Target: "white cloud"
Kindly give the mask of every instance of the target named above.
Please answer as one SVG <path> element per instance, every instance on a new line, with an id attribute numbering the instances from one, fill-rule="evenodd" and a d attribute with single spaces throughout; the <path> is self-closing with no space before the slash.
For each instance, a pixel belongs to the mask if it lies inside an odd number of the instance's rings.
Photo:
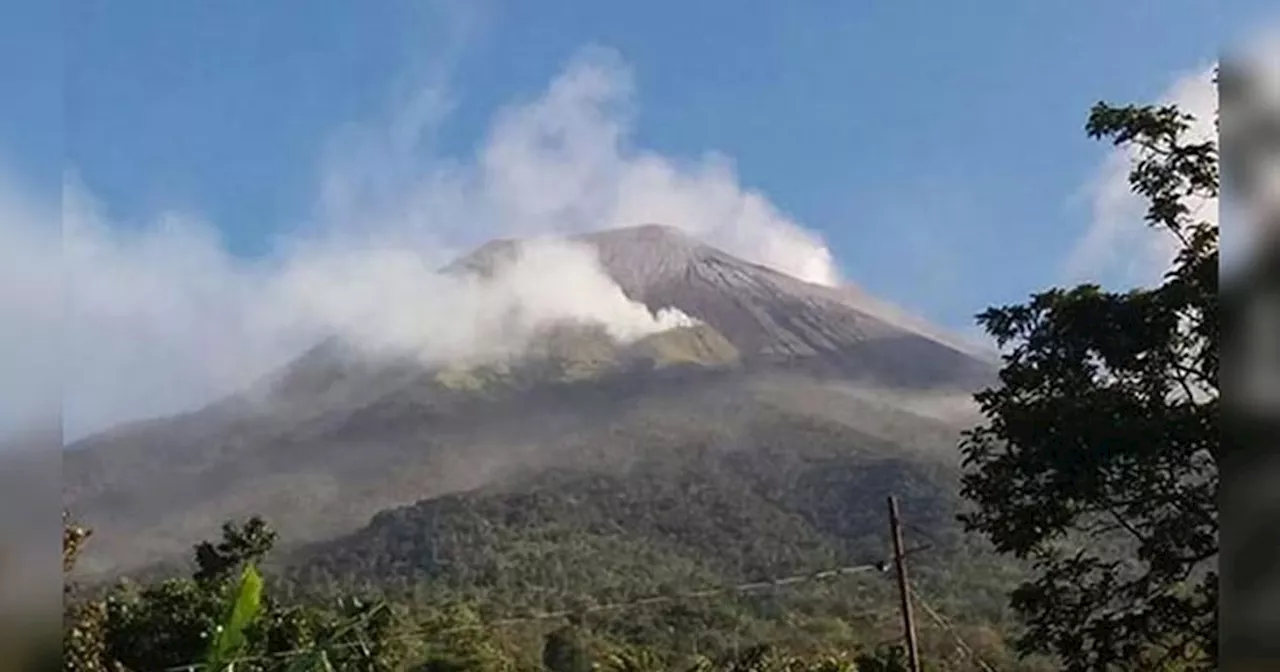
<path id="1" fill-rule="evenodd" d="M 1144 220 L 1145 201 L 1131 192 L 1128 177 L 1137 155 L 1131 148 L 1118 148 L 1110 153 L 1098 169 L 1088 188 L 1091 201 L 1092 219 L 1089 227 L 1068 256 L 1065 263 L 1065 272 L 1071 282 L 1096 281 L 1100 278 L 1111 278 L 1126 285 L 1146 285 L 1157 281 L 1169 267 L 1177 248 L 1176 238 L 1170 232 L 1150 228 Z M 1214 65 L 1199 68 L 1178 78 L 1160 97 L 1159 104 L 1172 103 L 1196 118 L 1183 137 L 1185 142 L 1202 142 L 1216 138 L 1217 91 L 1214 82 Z M 1189 205 L 1196 217 L 1217 224 L 1219 215 L 1217 199 Z"/>
<path id="2" fill-rule="evenodd" d="M 4 399 L 18 398 L 57 367 L 63 375 L 62 413 L 69 439 L 114 423 L 191 409 L 252 382 L 327 333 L 337 332 L 366 347 L 413 352 L 427 361 L 508 353 L 548 320 L 583 319 L 604 322 L 619 338 L 630 338 L 688 320 L 677 314 L 653 315 L 621 294 L 588 251 L 547 237 L 646 222 L 669 223 L 760 263 L 819 282 L 836 282 L 831 256 L 819 239 L 782 214 L 761 195 L 740 186 L 729 161 L 713 154 L 682 162 L 631 147 L 633 88 L 629 73 L 611 53 L 592 49 L 573 61 L 539 98 L 502 109 L 474 157 L 464 160 L 433 157 L 423 148 L 451 105 L 439 79 L 412 97 L 382 126 L 351 127 L 324 157 L 314 225 L 265 258 L 249 260 L 226 253 L 214 226 L 186 213 L 161 213 L 144 230 L 127 229 L 109 221 L 86 187 L 70 177 L 65 185 L 59 232 L 57 209 L 3 218 L 0 228 L 7 322 L 30 328 L 6 334 Z M 512 236 L 538 238 L 510 270 L 488 283 L 447 278 L 434 272 L 454 255 L 489 239 Z M 0 208 L 18 209 L 18 198 L 0 193 Z M 34 278 L 54 278 L 50 286 L 31 287 Z"/>
<path id="3" fill-rule="evenodd" d="M 1091 224 L 1066 260 L 1065 271 L 1072 282 L 1108 277 L 1127 284 L 1144 285 L 1157 281 L 1168 267 L 1177 248 L 1175 239 L 1165 231 L 1152 230 L 1144 221 L 1145 203 L 1131 192 L 1127 178 L 1135 156 L 1132 151 L 1115 150 L 1103 161 L 1089 187 L 1093 210 Z M 1233 267 L 1252 244 L 1254 229 L 1251 223 L 1261 220 L 1263 212 L 1280 212 L 1280 155 L 1273 148 L 1254 163 L 1260 176 L 1256 191 L 1246 204 L 1232 199 L 1210 199 L 1190 205 L 1197 216 L 1218 226 L 1223 218 L 1229 222 L 1222 238 L 1223 268 Z M 1250 119 L 1275 118 L 1280 111 L 1280 27 L 1272 26 L 1257 30 L 1234 54 L 1249 70 L 1253 96 L 1236 110 L 1224 110 L 1223 128 L 1230 132 L 1248 128 Z M 1185 137 L 1189 143 L 1217 139 L 1218 92 L 1214 80 L 1215 63 L 1197 69 L 1176 79 L 1160 98 L 1160 103 L 1174 103 L 1197 118 Z M 1259 148 L 1251 139 L 1238 147 Z"/>
<path id="4" fill-rule="evenodd" d="M 633 76 L 612 51 L 595 48 L 582 51 L 538 99 L 500 111 L 474 161 L 420 160 L 418 143 L 431 134 L 427 128 L 396 141 L 371 128 L 335 155 L 325 177 L 328 215 L 338 214 L 337 228 L 355 226 L 368 234 L 370 213 L 376 213 L 376 227 L 398 240 L 466 248 L 482 242 L 496 232 L 517 236 L 580 232 L 646 223 L 661 223 L 674 226 L 747 259 L 823 285 L 837 283 L 840 277 L 831 254 L 821 239 L 776 209 L 764 195 L 741 186 L 731 161 L 713 151 L 691 160 L 679 160 L 635 148 L 631 142 L 635 113 Z M 428 99 L 445 101 L 448 97 L 436 88 Z M 389 181 L 399 188 L 386 190 Z"/>

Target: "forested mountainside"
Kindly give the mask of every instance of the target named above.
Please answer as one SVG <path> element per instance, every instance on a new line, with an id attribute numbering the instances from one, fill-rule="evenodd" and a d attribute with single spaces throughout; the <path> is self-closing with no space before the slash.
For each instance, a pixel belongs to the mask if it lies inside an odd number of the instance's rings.
<path id="1" fill-rule="evenodd" d="M 753 424 L 750 439 L 729 445 L 717 440 L 664 444 L 648 436 L 648 457 L 622 465 L 595 464 L 554 470 L 381 513 L 357 533 L 292 551 L 277 567 L 283 584 L 295 596 L 331 595 L 354 589 L 416 604 L 467 603 L 488 620 L 503 621 L 550 613 L 581 614 L 598 633 L 665 652 L 724 654 L 753 642 L 772 641 L 812 652 L 835 642 L 872 644 L 900 629 L 890 572 L 886 497 L 892 493 L 905 502 L 916 585 L 968 623 L 998 631 L 1009 626 L 1004 595 L 1019 574 L 1017 567 L 962 538 L 955 526 L 957 474 L 952 465 L 904 458 L 881 440 L 855 434 L 835 422 L 780 416 Z M 783 585 L 739 594 L 733 587 L 780 580 Z M 822 576 L 842 568 L 854 570 L 846 575 Z M 696 595 L 719 590 L 713 601 Z"/>

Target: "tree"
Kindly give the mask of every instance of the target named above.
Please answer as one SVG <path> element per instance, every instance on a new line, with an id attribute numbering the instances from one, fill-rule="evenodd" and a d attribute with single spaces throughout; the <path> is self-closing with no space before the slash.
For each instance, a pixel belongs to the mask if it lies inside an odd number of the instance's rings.
<path id="1" fill-rule="evenodd" d="M 87 540 L 91 535 L 91 531 L 75 522 L 67 511 L 63 513 L 63 530 L 62 563 L 64 579 L 64 608 L 61 658 L 62 668 L 68 672 L 116 672 L 121 667 L 112 661 L 108 653 L 105 634 L 107 616 L 105 604 L 98 601 L 84 601 L 76 600 L 74 585 L 69 576 Z"/>
<path id="2" fill-rule="evenodd" d="M 308 669 L 339 669 L 360 672 L 386 672 L 403 669 L 409 648 L 401 612 L 382 603 L 342 598 L 332 610 L 280 604 L 266 593 L 254 566 L 271 548 L 276 534 L 256 516 L 244 522 L 224 524 L 221 541 L 197 544 L 195 554 L 198 567 L 192 578 L 176 578 L 145 586 L 123 583 L 99 598 L 85 599 L 69 591 L 64 612 L 63 670 L 81 672 L 120 672 L 124 670 L 157 670 L 199 664 L 216 669 L 235 661 L 235 669 L 250 672 Z M 64 570 L 69 571 L 89 532 L 64 519 Z"/>
<path id="3" fill-rule="evenodd" d="M 1154 669 L 1176 664 L 1187 670 L 1217 668 L 1217 601 L 1219 412 L 1218 395 L 1218 232 L 1215 225 L 1197 218 L 1195 204 L 1218 194 L 1218 156 L 1214 142 L 1190 143 L 1184 137 L 1192 118 L 1172 106 L 1110 106 L 1100 102 L 1091 112 L 1086 131 L 1134 153 L 1130 188 L 1147 202 L 1146 222 L 1176 239 L 1179 252 L 1159 286 L 1115 293 L 1093 285 L 1035 293 L 1027 303 L 990 309 L 977 318 L 1005 352 L 997 385 L 976 395 L 986 422 L 967 433 L 961 445 L 966 469 L 961 492 L 975 507 L 960 518 L 968 529 L 985 534 L 998 550 L 1031 561 L 1035 577 L 1014 591 L 1011 602 L 1028 627 L 1017 643 L 1020 653 L 1056 653 L 1067 670 Z"/>
<path id="4" fill-rule="evenodd" d="M 227 522 L 222 526 L 222 538 L 216 545 L 208 541 L 201 542 L 194 549 L 198 569 L 192 578 L 203 585 L 224 581 L 237 574 L 246 564 L 258 562 L 271 551 L 278 535 L 259 516 L 253 516 L 243 523 Z"/>
<path id="5" fill-rule="evenodd" d="M 490 630 L 476 611 L 463 603 L 450 603 L 431 608 L 417 628 L 425 648 L 422 664 L 416 668 L 420 672 L 486 671 L 508 669 L 505 653 L 494 639 Z"/>
<path id="6" fill-rule="evenodd" d="M 590 654 L 577 627 L 569 624 L 553 631 L 546 636 L 542 656 L 544 668 L 552 672 L 589 672 L 593 666 Z"/>

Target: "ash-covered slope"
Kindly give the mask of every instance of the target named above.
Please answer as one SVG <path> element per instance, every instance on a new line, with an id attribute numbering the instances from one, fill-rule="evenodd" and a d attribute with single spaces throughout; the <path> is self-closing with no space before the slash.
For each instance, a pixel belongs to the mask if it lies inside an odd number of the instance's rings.
<path id="1" fill-rule="evenodd" d="M 995 369 L 989 355 L 851 287 L 828 287 L 809 283 L 741 259 L 699 241 L 670 226 L 646 225 L 581 235 L 573 239 L 594 248 L 605 271 L 631 299 L 642 303 L 654 311 L 672 307 L 711 326 L 737 347 L 748 365 L 797 367 L 822 377 L 867 378 L 882 384 L 911 388 L 942 387 L 970 389 L 990 383 Z M 506 240 L 491 242 L 449 267 L 452 272 L 492 273 L 519 255 L 520 241 Z"/>

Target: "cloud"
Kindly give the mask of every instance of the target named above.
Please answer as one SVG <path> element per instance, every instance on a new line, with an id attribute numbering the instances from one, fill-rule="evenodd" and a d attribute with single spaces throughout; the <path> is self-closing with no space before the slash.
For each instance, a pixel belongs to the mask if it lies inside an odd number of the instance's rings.
<path id="1" fill-rule="evenodd" d="M 1156 282 L 1168 268 L 1177 249 L 1176 240 L 1166 232 L 1151 229 L 1143 219 L 1145 203 L 1131 192 L 1127 177 L 1136 155 L 1131 150 L 1115 150 L 1106 157 L 1088 187 L 1092 208 L 1092 223 L 1067 258 L 1064 269 L 1070 281 L 1096 280 L 1100 276 L 1136 286 Z M 1255 31 L 1232 55 L 1246 68 L 1252 94 L 1231 110 L 1223 110 L 1225 132 L 1244 131 L 1243 142 L 1226 148 L 1224 153 L 1253 152 L 1263 147 L 1252 134 L 1260 119 L 1275 119 L 1280 109 L 1280 26 L 1269 26 Z M 1251 245 L 1255 231 L 1251 223 L 1260 220 L 1263 212 L 1280 213 L 1280 155 L 1273 147 L 1267 152 L 1257 152 L 1253 161 L 1259 179 L 1246 204 L 1232 199 L 1209 199 L 1189 205 L 1196 216 L 1217 225 L 1224 219 L 1231 222 L 1222 235 L 1223 268 L 1234 267 Z M 1160 97 L 1159 103 L 1172 103 L 1196 117 L 1185 138 L 1188 143 L 1219 139 L 1215 122 L 1219 101 L 1214 62 L 1178 77 Z"/>
<path id="2" fill-rule="evenodd" d="M 1138 154 L 1130 148 L 1119 148 L 1112 151 L 1099 167 L 1087 188 L 1091 202 L 1092 216 L 1090 226 L 1068 255 L 1063 268 L 1070 282 L 1084 282 L 1107 278 L 1126 285 L 1145 285 L 1158 281 L 1170 265 L 1177 250 L 1177 239 L 1168 232 L 1149 227 L 1144 219 L 1146 205 L 1143 199 L 1131 192 L 1128 178 Z M 1217 91 L 1214 82 L 1214 64 L 1196 69 L 1177 78 L 1160 97 L 1159 104 L 1173 104 L 1196 118 L 1184 136 L 1184 142 L 1202 142 L 1216 138 Z M 1219 215 L 1217 198 L 1200 203 L 1189 204 L 1194 215 L 1217 225 Z"/>
<path id="3" fill-rule="evenodd" d="M 189 213 L 158 213 L 146 227 L 125 227 L 110 220 L 87 186 L 68 175 L 60 208 L 31 208 L 0 223 L 4 308 L 26 331 L 6 334 L 5 399 L 18 398 L 41 382 L 62 382 L 61 413 L 68 439 L 124 421 L 190 410 L 258 380 L 325 335 L 336 333 L 367 349 L 413 354 L 425 361 L 498 356 L 517 350 L 544 324 L 563 319 L 600 321 L 623 340 L 688 321 L 676 313 L 653 315 L 621 294 L 589 250 L 557 239 L 565 234 L 649 222 L 666 222 L 757 262 L 818 282 L 835 283 L 839 275 L 822 241 L 779 212 L 763 195 L 741 187 L 729 160 L 714 153 L 683 161 L 635 148 L 630 141 L 635 113 L 633 80 L 615 53 L 592 48 L 575 58 L 539 97 L 503 107 L 472 157 L 443 157 L 431 153 L 430 140 L 453 106 L 441 76 L 405 99 L 385 123 L 346 127 L 323 153 L 313 221 L 265 257 L 248 259 L 227 253 L 215 225 Z M 509 269 L 486 282 L 444 276 L 436 272 L 454 256 L 492 238 L 515 236 L 534 239 Z M 23 206 L 15 194 L 0 193 L 0 215 Z M 0 418 L 0 428 L 17 427 L 15 418 Z"/>
<path id="4" fill-rule="evenodd" d="M 611 53 L 592 50 L 579 57 L 552 86 L 544 98 L 531 105 L 506 111 L 495 126 L 481 157 L 482 183 L 503 216 L 520 222 L 526 230 L 586 230 L 655 221 L 675 226 L 747 259 L 816 283 L 834 284 L 840 279 L 831 255 L 821 240 L 778 211 L 762 194 L 742 188 L 729 158 L 712 152 L 684 165 L 653 153 L 630 148 L 632 79 Z"/>
<path id="5" fill-rule="evenodd" d="M 423 140 L 432 136 L 429 128 L 396 139 L 366 128 L 361 143 L 353 131 L 344 150 L 331 155 L 325 178 L 327 215 L 339 217 L 329 223 L 340 229 L 354 225 L 368 235 L 370 213 L 376 213 L 377 228 L 402 241 L 471 247 L 498 231 L 514 236 L 572 233 L 653 222 L 674 226 L 742 257 L 810 281 L 830 285 L 840 281 L 833 257 L 821 239 L 779 211 L 763 194 L 741 186 L 730 159 L 713 151 L 686 161 L 635 148 L 631 141 L 636 114 L 634 80 L 614 51 L 591 47 L 578 54 L 538 99 L 501 109 L 473 161 L 419 157 Z M 442 102 L 448 95 L 436 87 L 425 97 Z"/>

